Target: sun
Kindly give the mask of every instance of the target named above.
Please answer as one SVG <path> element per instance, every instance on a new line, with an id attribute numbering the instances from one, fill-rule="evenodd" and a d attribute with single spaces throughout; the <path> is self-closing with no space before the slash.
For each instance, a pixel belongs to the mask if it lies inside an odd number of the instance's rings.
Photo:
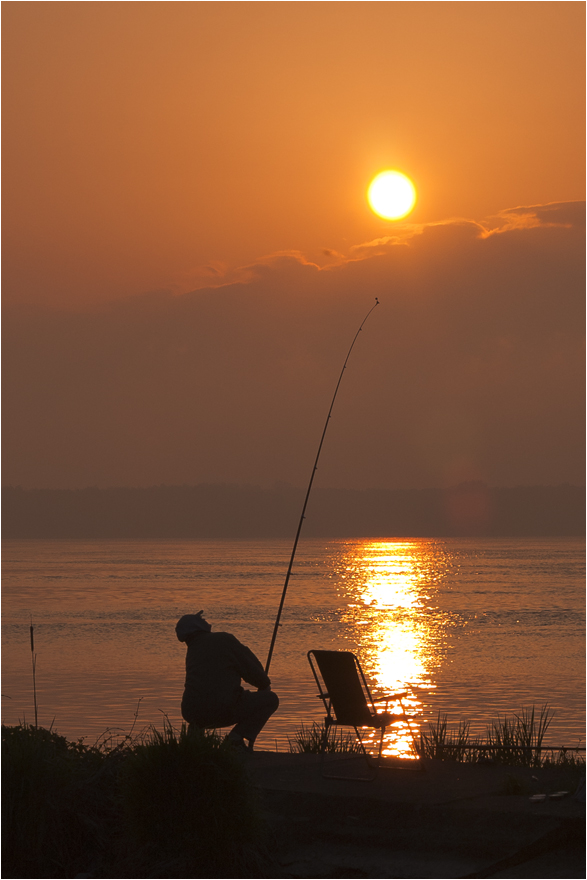
<path id="1" fill-rule="evenodd" d="M 414 185 L 407 176 L 396 170 L 387 170 L 380 173 L 372 180 L 367 193 L 368 202 L 374 212 L 385 219 L 396 220 L 406 216 L 414 207 L 416 200 L 416 191 Z"/>

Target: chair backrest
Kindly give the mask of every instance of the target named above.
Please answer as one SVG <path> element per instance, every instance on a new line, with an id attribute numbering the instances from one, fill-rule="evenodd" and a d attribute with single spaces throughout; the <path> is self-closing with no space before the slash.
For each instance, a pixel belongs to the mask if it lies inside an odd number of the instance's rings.
<path id="1" fill-rule="evenodd" d="M 308 652 L 308 657 L 318 685 L 321 689 L 320 683 L 313 665 L 311 655 L 314 657 L 324 683 L 329 700 L 337 722 L 341 724 L 349 724 L 355 726 L 370 724 L 372 716 L 359 674 L 360 667 L 357 659 L 352 652 L 317 650 Z"/>

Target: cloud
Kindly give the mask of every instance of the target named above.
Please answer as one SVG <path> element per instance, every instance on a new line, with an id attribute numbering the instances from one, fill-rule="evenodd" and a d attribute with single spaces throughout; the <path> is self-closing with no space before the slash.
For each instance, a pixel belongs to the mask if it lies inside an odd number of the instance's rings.
<path id="1" fill-rule="evenodd" d="M 220 275 L 206 287 L 178 295 L 164 290 L 122 300 L 84 313 L 43 309 L 6 309 L 4 321 L 4 481 L 29 487 L 64 487 L 215 482 L 305 484 L 337 377 L 354 333 L 377 296 L 381 303 L 361 333 L 346 372 L 328 432 L 318 475 L 319 485 L 337 487 L 432 487 L 479 479 L 494 485 L 578 483 L 583 481 L 584 455 L 584 239 L 581 206 L 574 202 L 502 211 L 498 234 L 487 235 L 489 224 L 458 220 L 401 229 L 395 235 L 362 244 L 321 267 L 296 250 L 270 255 L 242 268 L 236 281 Z"/>
<path id="2" fill-rule="evenodd" d="M 505 210 L 481 222 L 459 217 L 422 224 L 405 223 L 397 225 L 392 234 L 350 246 L 346 255 L 328 248 L 322 248 L 320 255 L 328 259 L 322 261 L 310 260 L 299 250 L 285 250 L 263 256 L 251 263 L 235 268 L 219 263 L 208 265 L 191 274 L 192 285 L 186 284 L 186 278 L 179 286 L 186 292 L 217 286 L 225 286 L 236 283 L 248 283 L 260 277 L 267 277 L 281 265 L 306 266 L 328 271 L 336 269 L 346 263 L 359 261 L 387 254 L 395 248 L 414 248 L 419 237 L 438 242 L 444 240 L 449 248 L 468 239 L 480 239 L 515 230 L 556 227 L 584 230 L 585 225 L 585 201 L 551 203 L 545 205 L 521 206 Z"/>
<path id="3" fill-rule="evenodd" d="M 459 234 L 465 237 L 484 238 L 497 233 L 508 232 L 515 229 L 527 229 L 553 227 L 585 229 L 585 202 L 581 201 L 552 203 L 544 205 L 522 206 L 505 210 L 483 222 L 479 222 L 463 218 L 456 218 L 424 224 L 405 224 L 393 235 L 381 237 L 350 248 L 351 259 L 364 258 L 384 253 L 390 248 L 400 245 L 407 245 L 417 236 L 448 228 L 452 240 Z"/>
<path id="4" fill-rule="evenodd" d="M 499 225 L 495 231 L 502 232 L 514 229 L 545 227 L 549 226 L 585 229 L 585 201 L 574 201 L 572 202 L 556 202 L 543 205 L 523 206 L 505 210 L 496 215 Z"/>

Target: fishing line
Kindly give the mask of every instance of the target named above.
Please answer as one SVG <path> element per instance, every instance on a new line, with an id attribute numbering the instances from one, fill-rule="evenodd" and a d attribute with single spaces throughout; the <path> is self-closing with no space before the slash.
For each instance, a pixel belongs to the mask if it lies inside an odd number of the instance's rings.
<path id="1" fill-rule="evenodd" d="M 320 441 L 310 480 L 307 490 L 295 538 L 277 615 L 265 668 L 266 675 L 268 674 L 281 617 L 293 564 L 309 498 L 324 440 L 342 378 L 355 343 L 363 327 L 373 310 L 380 304 L 376 296 L 375 302 L 363 320 L 354 337 L 347 354 L 338 380 L 330 406 Z"/>

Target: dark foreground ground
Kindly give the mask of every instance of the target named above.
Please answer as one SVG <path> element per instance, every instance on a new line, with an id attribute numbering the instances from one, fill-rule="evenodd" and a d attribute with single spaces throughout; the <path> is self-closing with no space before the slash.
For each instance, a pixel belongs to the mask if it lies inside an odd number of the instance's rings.
<path id="1" fill-rule="evenodd" d="M 401 769 L 397 763 L 383 768 L 374 782 L 322 780 L 318 756 L 258 752 L 246 758 L 248 770 L 260 792 L 265 816 L 271 828 L 271 845 L 275 868 L 272 876 L 288 878 L 484 878 L 585 878 L 585 800 L 576 797 L 577 774 L 566 771 L 448 763 L 428 761 L 426 770 Z M 332 765 L 332 772 L 365 772 L 358 759 L 346 759 L 347 763 Z M 530 801 L 532 794 L 547 794 L 546 800 Z M 563 791 L 570 792 L 559 800 L 548 796 Z"/>

